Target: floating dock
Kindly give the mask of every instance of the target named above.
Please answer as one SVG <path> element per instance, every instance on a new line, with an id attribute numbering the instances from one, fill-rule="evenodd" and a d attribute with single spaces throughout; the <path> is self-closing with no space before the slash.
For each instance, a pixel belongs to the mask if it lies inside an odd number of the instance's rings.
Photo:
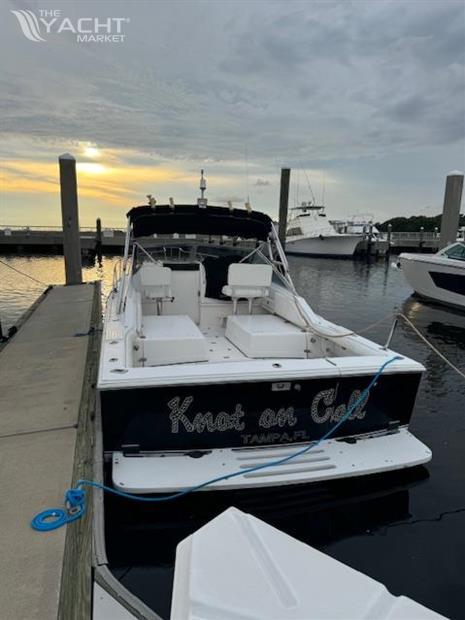
<path id="1" fill-rule="evenodd" d="M 0 226 L 0 252 L 8 253 L 15 252 L 41 252 L 59 254 L 63 254 L 63 233 L 61 228 L 26 227 L 12 226 L 8 227 Z M 361 236 L 361 241 L 358 247 L 357 254 L 384 255 L 389 251 L 396 254 L 407 251 L 416 252 L 436 252 L 440 246 L 440 238 L 438 232 L 393 232 L 389 235 L 385 233 L 377 239 L 369 242 Z M 80 248 L 83 254 L 91 254 L 98 251 L 113 253 L 121 253 L 124 246 L 125 232 L 120 229 L 105 229 L 101 231 L 90 228 L 80 228 Z"/>
<path id="2" fill-rule="evenodd" d="M 92 443 L 95 394 L 93 388 L 96 377 L 101 315 L 100 286 L 96 283 L 73 286 L 61 286 L 48 289 L 38 300 L 20 323 L 18 332 L 0 351 L 0 457 L 2 500 L 0 509 L 1 529 L 0 550 L 2 561 L 0 570 L 1 616 L 10 620 L 66 618 L 86 618 L 91 616 L 91 505 L 88 501 L 86 515 L 68 528 L 57 529 L 52 535 L 33 531 L 29 524 L 34 514 L 45 508 L 63 505 L 63 495 L 76 479 L 90 476 L 92 469 Z"/>
<path id="3" fill-rule="evenodd" d="M 42 227 L 36 227 L 0 226 L 0 251 L 5 253 L 12 252 L 41 252 L 57 254 L 63 254 L 63 232 L 61 227 L 46 229 Z M 81 228 L 79 236 L 81 252 L 85 254 L 96 252 L 99 247 L 106 252 L 120 252 L 124 245 L 124 231 L 113 229 L 105 229 L 101 232 L 90 228 Z"/>

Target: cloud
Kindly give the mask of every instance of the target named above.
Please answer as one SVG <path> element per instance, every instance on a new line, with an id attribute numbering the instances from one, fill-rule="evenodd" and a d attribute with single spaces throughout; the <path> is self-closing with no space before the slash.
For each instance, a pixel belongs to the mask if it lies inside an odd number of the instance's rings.
<path id="1" fill-rule="evenodd" d="M 137 2 L 123 8 L 130 13 L 132 27 L 124 44 L 106 47 L 78 44 L 61 35 L 34 48 L 34 58 L 24 52 L 32 45 L 19 34 L 16 23 L 9 23 L 6 34 L 12 48 L 20 50 L 14 69 L 8 64 L 2 90 L 6 94 L 2 110 L 6 125 L 23 134 L 45 137 L 87 140 L 119 147 L 157 150 L 166 157 L 205 157 L 234 158 L 244 151 L 245 143 L 256 158 L 273 158 L 277 152 L 297 152 L 300 158 L 334 158 L 345 145 L 347 158 L 379 150 L 379 143 L 369 134 L 375 117 L 379 133 L 401 148 L 434 143 L 444 123 L 444 140 L 453 140 L 446 126 L 463 112 L 463 96 L 446 103 L 443 94 L 453 87 L 463 92 L 463 24 L 464 8 L 458 3 L 378 3 L 251 3 L 249 10 L 233 5 L 222 11 L 210 3 L 183 4 L 183 18 L 175 22 L 175 8 L 166 2 L 150 3 Z M 407 136 L 396 133 L 398 123 L 404 123 L 406 105 L 410 105 L 410 118 L 428 118 L 428 124 L 415 123 L 415 129 Z M 209 43 L 199 34 L 229 24 L 222 37 L 214 36 Z M 190 44 L 175 46 L 165 29 L 173 29 Z M 109 2 L 101 5 L 110 13 L 123 10 L 121 5 Z M 195 18 L 203 19 L 197 30 L 190 27 Z M 154 34 L 145 38 L 148 23 Z"/>
<path id="2" fill-rule="evenodd" d="M 231 195 L 219 196 L 215 198 L 215 202 L 227 204 L 229 202 L 234 203 L 232 204 L 236 203 L 236 207 L 238 202 L 239 203 L 243 206 L 245 202 L 245 197 L 239 196 L 232 194 Z"/>
<path id="3" fill-rule="evenodd" d="M 246 195 L 244 154 L 246 149 L 261 208 L 275 209 L 279 161 L 294 167 L 326 169 L 326 176 L 341 177 L 344 169 L 360 182 L 364 173 L 358 161 L 374 161 L 436 149 L 441 144 L 455 155 L 463 146 L 465 126 L 464 7 L 461 2 L 396 1 L 356 2 L 252 1 L 248 3 L 179 2 L 97 1 L 85 11 L 98 15 L 128 15 L 127 40 L 121 44 L 78 44 L 71 33 L 51 36 L 39 45 L 25 39 L 7 7 L 0 22 L 2 113 L 3 132 L 0 147 L 4 161 L 46 162 L 64 150 L 79 151 L 84 142 L 103 148 L 107 159 L 101 164 L 120 170 L 120 175 L 100 176 L 86 189 L 104 200 L 130 199 L 131 191 L 152 192 L 150 168 L 178 171 L 179 176 L 154 184 L 170 196 L 169 182 L 178 196 L 190 193 L 201 165 L 218 175 L 218 186 L 210 185 L 218 197 Z M 83 12 L 82 3 L 58 2 L 54 7 L 75 19 Z M 8 180 L 10 192 L 22 192 L 27 184 L 17 176 Z M 15 1 L 10 8 L 37 10 L 36 3 Z M 441 168 L 443 156 L 430 163 L 432 173 Z M 39 179 L 50 188 L 51 176 Z M 460 160 L 451 167 L 464 167 Z"/>

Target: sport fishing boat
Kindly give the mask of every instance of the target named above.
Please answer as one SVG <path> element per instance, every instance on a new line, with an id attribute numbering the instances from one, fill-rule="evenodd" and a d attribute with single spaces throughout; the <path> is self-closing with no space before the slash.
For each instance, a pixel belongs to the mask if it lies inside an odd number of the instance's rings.
<path id="1" fill-rule="evenodd" d="M 405 253 L 400 254 L 399 262 L 406 279 L 417 295 L 431 301 L 452 306 L 461 309 L 465 309 L 465 241 L 460 240 L 449 245 L 433 255 L 428 255 Z"/>
<path id="2" fill-rule="evenodd" d="M 302 202 L 300 206 L 291 209 L 292 215 L 288 223 L 286 238 L 286 253 L 291 254 L 296 254 L 325 257 L 349 258 L 353 256 L 361 240 L 360 232 L 340 232 L 327 218 L 324 206 L 315 204 L 311 202 Z"/>
<path id="3" fill-rule="evenodd" d="M 296 291 L 273 223 L 268 215 L 252 210 L 207 205 L 203 175 L 198 203 L 158 205 L 150 195 L 149 204 L 130 209 L 122 267 L 116 267 L 105 314 L 98 379 L 94 479 L 97 486 L 104 484 L 108 489 L 94 488 L 94 600 L 100 604 L 96 619 L 112 617 L 180 620 L 194 616 L 178 612 L 176 591 L 171 609 L 175 549 L 177 543 L 231 504 L 277 508 L 288 514 L 316 501 L 321 506 L 329 491 L 318 486 L 350 484 L 365 476 L 363 488 L 367 490 L 376 474 L 420 465 L 430 460 L 432 452 L 407 430 L 424 366 L 319 317 Z M 205 607 L 202 600 L 194 615 L 200 618 L 227 617 L 223 609 Z M 134 502 L 115 494 L 129 494 Z"/>
<path id="4" fill-rule="evenodd" d="M 214 490 L 284 485 L 363 475 L 427 463 L 432 453 L 407 430 L 424 366 L 319 317 L 296 291 L 273 223 L 268 215 L 251 210 L 208 205 L 204 197 L 205 181 L 201 178 L 202 197 L 194 205 L 158 204 L 150 197 L 148 205 L 132 208 L 128 214 L 127 235 L 121 271 L 116 270 L 106 309 L 98 380 L 106 477 L 116 489 L 137 494 L 165 493 L 203 484 L 207 479 L 222 478 L 206 488 Z M 318 448 L 293 460 L 254 471 L 249 468 L 287 456 L 306 443 L 320 441 L 350 411 L 350 415 Z M 360 398 L 376 373 L 390 359 L 370 393 Z M 232 472 L 242 472 L 239 476 L 223 477 Z"/>

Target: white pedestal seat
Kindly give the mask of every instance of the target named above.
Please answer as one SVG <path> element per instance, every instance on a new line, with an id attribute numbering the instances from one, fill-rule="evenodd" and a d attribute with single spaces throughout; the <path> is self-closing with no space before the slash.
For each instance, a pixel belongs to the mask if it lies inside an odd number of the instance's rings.
<path id="1" fill-rule="evenodd" d="M 237 303 L 239 299 L 247 299 L 249 304 L 249 315 L 252 311 L 252 304 L 254 299 L 265 298 L 269 296 L 272 279 L 272 269 L 271 265 L 260 264 L 234 263 L 229 266 L 228 273 L 228 281 L 222 290 L 223 294 L 230 297 L 233 301 L 233 310 L 236 315 Z"/>

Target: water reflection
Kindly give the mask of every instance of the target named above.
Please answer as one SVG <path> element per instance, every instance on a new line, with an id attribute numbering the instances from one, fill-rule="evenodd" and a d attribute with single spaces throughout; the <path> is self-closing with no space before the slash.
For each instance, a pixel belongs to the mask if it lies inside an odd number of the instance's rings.
<path id="1" fill-rule="evenodd" d="M 107 553 L 112 570 L 122 583 L 165 618 L 169 616 L 176 547 L 179 542 L 232 505 L 261 519 L 300 540 L 332 555 L 332 546 L 340 540 L 383 533 L 394 524 L 406 522 L 411 518 L 409 490 L 428 479 L 426 468 L 417 468 L 406 472 L 374 476 L 358 480 L 336 481 L 323 484 L 301 485 L 264 490 L 234 491 L 219 493 L 208 492 L 185 498 L 178 503 L 153 506 L 130 505 L 120 498 L 106 497 L 106 518 Z"/>
<path id="2" fill-rule="evenodd" d="M 0 263 L 0 317 L 4 326 L 8 327 L 14 324 L 22 314 L 42 292 L 48 284 L 63 284 L 65 280 L 63 256 L 43 255 L 37 256 L 8 254 L 0 257 L 5 264 Z M 102 284 L 102 292 L 105 297 L 111 289 L 111 281 L 114 263 L 118 260 L 119 256 L 111 256 L 105 256 L 100 264 L 94 258 L 83 258 L 83 278 L 85 282 L 100 280 Z M 5 265 L 10 265 L 44 283 L 38 283 L 10 269 Z"/>
<path id="3" fill-rule="evenodd" d="M 463 576 L 465 572 L 465 469 L 463 465 L 463 441 L 465 430 L 465 383 L 400 321 L 391 344 L 393 349 L 424 364 L 426 372 L 421 384 L 411 425 L 411 431 L 433 451 L 433 460 L 423 469 L 386 478 L 377 477 L 320 487 L 296 487 L 270 493 L 258 492 L 245 496 L 235 493 L 219 499 L 207 492 L 201 503 L 195 498 L 172 506 L 142 507 L 131 504 L 130 510 L 116 503 L 110 505 L 112 525 L 108 533 L 112 559 L 119 564 L 123 582 L 140 591 L 149 601 L 164 606 L 160 613 L 168 613 L 175 545 L 183 537 L 232 504 L 263 519 L 381 581 L 395 594 L 405 594 L 451 618 L 463 618 Z M 350 329 L 362 329 L 390 313 L 401 311 L 456 365 L 463 368 L 465 364 L 465 315 L 455 310 L 427 304 L 413 297 L 401 271 L 382 261 L 370 263 L 290 257 L 290 266 L 297 289 L 320 315 Z M 8 327 L 31 303 L 44 288 L 16 274 L 0 264 L 0 317 Z M 45 282 L 60 283 L 64 281 L 63 260 L 58 256 L 32 257 L 10 256 L 1 258 Z M 103 256 L 102 265 L 86 264 L 83 273 L 85 281 L 101 279 L 105 295 L 110 289 L 115 257 Z M 387 320 L 364 335 L 381 344 L 385 342 L 391 322 Z"/>

